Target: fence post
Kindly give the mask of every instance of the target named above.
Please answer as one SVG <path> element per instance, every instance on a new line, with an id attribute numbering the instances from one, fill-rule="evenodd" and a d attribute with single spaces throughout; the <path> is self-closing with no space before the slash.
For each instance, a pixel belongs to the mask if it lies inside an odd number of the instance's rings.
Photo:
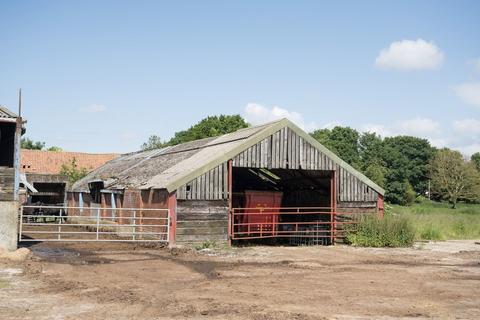
<path id="1" fill-rule="evenodd" d="M 24 210 L 23 206 L 20 206 L 20 216 L 19 233 L 19 237 L 18 241 L 20 242 L 22 239 L 23 222 L 23 210 Z"/>
<path id="2" fill-rule="evenodd" d="M 100 217 L 100 208 L 97 208 L 97 214 L 96 231 L 96 240 L 99 240 L 99 233 Z"/>
<path id="3" fill-rule="evenodd" d="M 137 239 L 135 238 L 136 218 L 136 210 L 133 210 L 133 219 L 132 234 L 132 240 L 133 240 Z"/>
<path id="4" fill-rule="evenodd" d="M 62 217 L 62 213 L 63 209 L 61 207 L 60 211 L 59 218 L 58 233 L 57 238 L 59 240 L 61 240 L 61 231 Z"/>

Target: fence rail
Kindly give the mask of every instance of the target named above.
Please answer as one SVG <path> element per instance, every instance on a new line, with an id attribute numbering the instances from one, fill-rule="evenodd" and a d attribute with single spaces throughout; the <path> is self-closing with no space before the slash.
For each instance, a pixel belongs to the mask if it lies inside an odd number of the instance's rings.
<path id="1" fill-rule="evenodd" d="M 346 230 L 349 226 L 358 223 L 358 218 L 363 214 L 356 212 L 339 212 L 330 207 L 298 207 L 264 208 L 260 207 L 258 208 L 232 208 L 231 212 L 232 218 L 231 232 L 232 240 L 243 240 L 269 238 L 289 238 L 291 243 L 298 244 L 331 244 L 337 239 L 341 239 L 345 237 Z"/>
<path id="2" fill-rule="evenodd" d="M 52 241 L 71 242 L 162 242 L 167 243 L 169 239 L 170 227 L 170 215 L 168 209 L 130 208 L 109 208 L 54 206 L 46 206 L 26 205 L 20 207 L 19 218 L 19 241 L 26 242 Z"/>

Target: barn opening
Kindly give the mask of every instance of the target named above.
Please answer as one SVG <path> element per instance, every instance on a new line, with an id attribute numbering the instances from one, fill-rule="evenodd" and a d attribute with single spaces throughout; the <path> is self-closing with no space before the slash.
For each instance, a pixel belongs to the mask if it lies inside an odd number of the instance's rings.
<path id="1" fill-rule="evenodd" d="M 251 240 L 258 243 L 260 239 L 269 239 L 265 242 L 273 242 L 271 241 L 293 244 L 330 244 L 332 227 L 331 214 L 333 207 L 333 172 L 328 170 L 277 169 L 232 167 L 232 189 L 233 239 L 240 240 Z"/>
<path id="2" fill-rule="evenodd" d="M 65 200 L 66 183 L 42 182 L 34 182 L 33 185 L 37 192 L 31 193 L 31 198 L 30 202 L 33 204 L 52 205 L 63 205 Z"/>

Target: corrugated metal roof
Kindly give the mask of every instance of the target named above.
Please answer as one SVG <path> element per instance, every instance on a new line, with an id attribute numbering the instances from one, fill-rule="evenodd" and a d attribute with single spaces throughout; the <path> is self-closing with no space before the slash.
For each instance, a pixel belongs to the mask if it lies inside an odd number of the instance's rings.
<path id="1" fill-rule="evenodd" d="M 126 187 L 145 189 L 165 189 L 172 191 L 235 156 L 246 149 L 273 134 L 284 127 L 288 127 L 332 159 L 336 163 L 350 172 L 359 179 L 383 195 L 384 190 L 362 174 L 343 161 L 308 134 L 286 119 L 281 120 L 258 126 L 242 129 L 232 133 L 213 138 L 199 140 L 161 149 L 146 151 L 125 155 L 109 162 L 73 185 L 71 190 L 80 191 L 88 191 L 88 182 L 101 180 L 105 181 L 105 188 L 122 189 Z"/>
<path id="2" fill-rule="evenodd" d="M 0 106 L 0 119 L 14 119 L 18 117 L 15 113 L 9 110 L 5 107 L 4 106 Z"/>

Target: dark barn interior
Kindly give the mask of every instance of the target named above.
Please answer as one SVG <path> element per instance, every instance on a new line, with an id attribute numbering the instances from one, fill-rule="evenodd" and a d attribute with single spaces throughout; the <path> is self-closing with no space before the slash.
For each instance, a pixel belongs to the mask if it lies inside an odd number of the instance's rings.
<path id="1" fill-rule="evenodd" d="M 239 237 L 244 239 L 249 238 L 257 242 L 261 239 L 269 241 L 269 235 L 277 241 L 293 244 L 299 241 L 298 236 L 301 236 L 303 242 L 297 244 L 307 244 L 312 241 L 323 242 L 328 242 L 327 235 L 331 227 L 330 220 L 330 215 L 332 204 L 332 171 L 321 170 L 246 168 L 233 167 L 232 174 L 232 210 L 238 214 L 233 221 Z"/>
<path id="2" fill-rule="evenodd" d="M 3 150 L 0 153 L 0 167 L 13 167 L 14 161 L 14 153 L 15 137 L 16 123 L 6 122 L 8 123 L 0 123 L 0 150 Z"/>
<path id="3" fill-rule="evenodd" d="M 58 205 L 64 203 L 66 184 L 64 183 L 54 183 L 38 182 L 34 182 L 33 185 L 38 192 L 32 193 L 31 196 L 31 203 L 35 204 L 36 203 L 40 203 L 44 205 Z"/>

